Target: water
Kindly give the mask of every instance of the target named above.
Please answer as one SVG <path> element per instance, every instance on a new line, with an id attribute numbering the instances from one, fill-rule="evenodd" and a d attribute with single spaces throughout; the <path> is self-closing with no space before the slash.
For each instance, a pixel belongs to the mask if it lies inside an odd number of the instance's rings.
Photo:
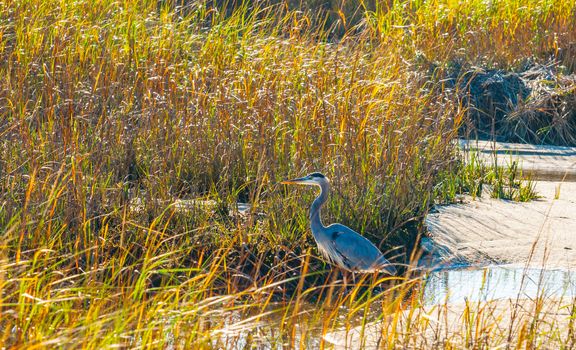
<path id="1" fill-rule="evenodd" d="M 485 301 L 501 299 L 513 299 L 517 298 L 524 299 L 542 296 L 559 298 L 576 296 L 576 272 L 558 269 L 554 270 L 505 266 L 490 266 L 482 268 L 445 269 L 432 272 L 426 277 L 423 292 L 423 304 L 428 305 L 450 303 L 463 303 L 467 301 Z"/>
<path id="2" fill-rule="evenodd" d="M 201 331 L 210 334 L 210 347 L 232 349 L 259 348 L 272 350 L 288 348 L 319 348 L 323 340 L 335 345 L 344 338 L 345 344 L 355 344 L 363 336 L 354 328 L 364 324 L 371 323 L 366 332 L 367 339 L 372 339 L 372 333 L 379 334 L 382 314 L 380 302 L 375 302 L 373 311 L 366 315 L 367 320 L 359 319 L 347 320 L 348 310 L 343 306 L 341 313 L 330 326 L 334 330 L 323 339 L 322 318 L 317 315 L 317 305 L 300 305 L 301 309 L 296 319 L 291 319 L 295 324 L 290 326 L 286 324 L 286 315 L 292 314 L 289 304 L 271 304 L 265 312 L 259 307 L 210 313 L 203 315 L 204 322 Z M 482 302 L 500 299 L 533 299 L 539 296 L 550 298 L 576 298 L 576 273 L 565 270 L 531 269 L 508 266 L 489 266 L 483 267 L 450 268 L 432 271 L 423 277 L 422 289 L 413 291 L 422 294 L 421 302 L 427 306 L 438 304 L 461 304 L 467 300 L 471 302 Z M 168 338 L 175 349 L 179 347 L 177 339 Z M 360 348 L 354 345 L 350 348 Z"/>

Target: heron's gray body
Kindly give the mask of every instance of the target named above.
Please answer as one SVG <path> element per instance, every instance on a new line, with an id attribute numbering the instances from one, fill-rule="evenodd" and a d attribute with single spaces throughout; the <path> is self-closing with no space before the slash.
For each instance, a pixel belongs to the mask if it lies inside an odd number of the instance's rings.
<path id="1" fill-rule="evenodd" d="M 326 227 L 325 234 L 328 237 L 318 238 L 322 234 L 313 234 L 316 240 L 321 253 L 334 264 L 349 271 L 356 272 L 386 272 L 393 275 L 396 271 L 389 261 L 385 259 L 383 255 L 377 247 L 367 239 L 346 226 L 339 224 L 333 224 Z M 324 240 L 321 245 L 322 238 Z"/>
<path id="2" fill-rule="evenodd" d="M 330 188 L 328 180 L 321 173 L 313 173 L 304 178 L 288 181 L 285 183 L 295 183 L 316 185 L 320 187 L 321 191 L 319 196 L 314 201 L 310 209 L 311 230 L 321 253 L 325 257 L 332 263 L 343 269 L 354 272 L 384 272 L 392 275 L 396 274 L 396 270 L 392 264 L 386 259 L 378 248 L 367 239 L 348 227 L 338 223 L 325 226 L 321 223 L 320 210 L 323 204 L 327 201 Z"/>

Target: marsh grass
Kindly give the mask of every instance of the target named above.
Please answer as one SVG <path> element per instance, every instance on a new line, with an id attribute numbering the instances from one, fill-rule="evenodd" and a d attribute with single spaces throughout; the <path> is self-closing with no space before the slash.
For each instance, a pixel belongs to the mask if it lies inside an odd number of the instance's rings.
<path id="1" fill-rule="evenodd" d="M 498 160 L 492 165 L 487 165 L 485 161 L 481 159 L 477 152 L 470 150 L 466 150 L 461 153 L 461 161 L 454 163 L 452 168 L 449 168 L 434 189 L 436 196 L 436 200 L 438 204 L 446 204 L 451 203 L 462 194 L 466 194 L 470 196 L 474 199 L 484 196 L 521 202 L 526 202 L 539 198 L 539 194 L 535 191 L 535 183 L 530 176 L 523 174 L 522 169 L 519 167 L 518 162 L 511 159 L 503 166 L 499 166 Z M 502 156 L 499 162 L 503 161 Z M 493 156 L 498 159 L 496 154 Z"/>
<path id="2" fill-rule="evenodd" d="M 493 3 L 396 2 L 388 6 L 359 3 L 360 15 L 343 30 L 334 22 L 348 17 L 335 2 L 328 12 L 301 11 L 262 2 L 216 9 L 203 2 L 178 3 L 149 1 L 33 1 L 0 2 L 0 228 L 0 342 L 11 348 L 69 347 L 96 348 L 228 347 L 224 318 L 210 322 L 210 314 L 236 313 L 245 321 L 233 324 L 239 329 L 270 314 L 282 315 L 278 327 L 279 341 L 295 346 L 317 332 L 315 328 L 297 337 L 304 316 L 325 333 L 378 306 L 381 316 L 412 309 L 411 286 L 419 282 L 410 278 L 375 278 L 344 293 L 331 268 L 319 260 L 309 233 L 306 210 L 315 193 L 285 188 L 276 183 L 285 177 L 320 169 L 331 178 L 335 189 L 325 214 L 327 222 L 338 220 L 359 230 L 379 245 L 398 264 L 409 264 L 425 212 L 438 197 L 452 198 L 433 189 L 449 175 L 457 159 L 452 141 L 466 113 L 456 94 L 418 70 L 424 59 L 441 63 L 456 58 L 489 64 L 513 65 L 526 56 L 545 57 L 574 41 L 574 7 L 567 2 L 508 1 Z M 393 331 L 384 334 L 388 348 L 400 343 L 398 316 L 392 316 Z M 216 206 L 195 205 L 184 212 L 171 203 L 191 199 Z M 249 202 L 248 214 L 235 213 L 236 202 Z M 369 287 L 382 284 L 394 286 L 378 296 Z M 308 301 L 316 301 L 314 311 L 304 311 Z"/>

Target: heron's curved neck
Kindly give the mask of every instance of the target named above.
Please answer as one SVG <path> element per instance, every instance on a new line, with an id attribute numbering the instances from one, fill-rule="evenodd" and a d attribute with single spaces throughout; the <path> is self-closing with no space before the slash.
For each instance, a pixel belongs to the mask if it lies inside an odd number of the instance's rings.
<path id="1" fill-rule="evenodd" d="M 311 206 L 310 211 L 311 228 L 314 235 L 317 232 L 321 232 L 321 229 L 325 227 L 322 223 L 320 215 L 320 210 L 323 204 L 327 201 L 330 189 L 328 182 L 321 182 L 320 187 L 321 191 L 319 195 L 314 201 Z"/>

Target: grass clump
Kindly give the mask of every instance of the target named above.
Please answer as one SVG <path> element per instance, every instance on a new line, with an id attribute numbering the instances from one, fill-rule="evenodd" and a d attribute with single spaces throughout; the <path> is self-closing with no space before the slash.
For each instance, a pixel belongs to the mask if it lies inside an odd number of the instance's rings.
<path id="1" fill-rule="evenodd" d="M 482 160 L 476 152 L 471 151 L 467 151 L 462 154 L 463 160 L 453 165 L 454 167 L 446 171 L 443 175 L 442 181 L 439 181 L 435 188 L 436 197 L 439 204 L 451 203 L 462 194 L 468 194 L 474 199 L 481 197 L 483 194 L 495 198 L 524 202 L 539 198 L 535 190 L 535 182 L 529 177 L 525 177 L 520 169 L 517 161 L 510 161 L 504 166 L 498 166 L 497 162 L 493 165 L 489 166 Z"/>
<path id="2" fill-rule="evenodd" d="M 226 324 L 206 317 L 227 311 L 259 321 L 267 312 L 283 313 L 280 333 L 291 341 L 306 300 L 333 300 L 310 314 L 313 320 L 322 320 L 322 333 L 340 325 L 340 314 L 328 305 L 347 306 L 361 314 L 384 299 L 381 312 L 402 311 L 401 300 L 415 281 L 379 297 L 359 289 L 352 293 L 364 301 L 336 293 L 327 266 L 316 260 L 305 211 L 314 194 L 301 195 L 274 184 L 283 178 L 321 169 L 333 180 L 335 192 L 325 215 L 364 232 L 385 251 L 395 249 L 396 262 L 408 262 L 422 217 L 439 194 L 433 190 L 456 159 L 452 141 L 465 113 L 455 94 L 417 69 L 421 58 L 444 62 L 456 56 L 510 65 L 525 54 L 538 56 L 572 39 L 573 5 L 502 2 L 491 5 L 478 1 L 469 5 L 438 2 L 396 2 L 390 7 L 360 5 L 358 23 L 341 32 L 331 31 L 333 11 L 316 14 L 261 2 L 229 7 L 215 7 L 208 2 L 99 1 L 34 1 L 0 3 L 0 99 L 0 342 L 10 347 L 216 347 L 225 343 Z M 550 36 L 535 35 L 543 25 L 558 35 L 553 42 Z M 250 202 L 248 212 L 236 211 L 236 202 Z M 392 345 L 399 333 L 386 335 Z M 511 15 L 522 6 L 522 16 Z"/>

